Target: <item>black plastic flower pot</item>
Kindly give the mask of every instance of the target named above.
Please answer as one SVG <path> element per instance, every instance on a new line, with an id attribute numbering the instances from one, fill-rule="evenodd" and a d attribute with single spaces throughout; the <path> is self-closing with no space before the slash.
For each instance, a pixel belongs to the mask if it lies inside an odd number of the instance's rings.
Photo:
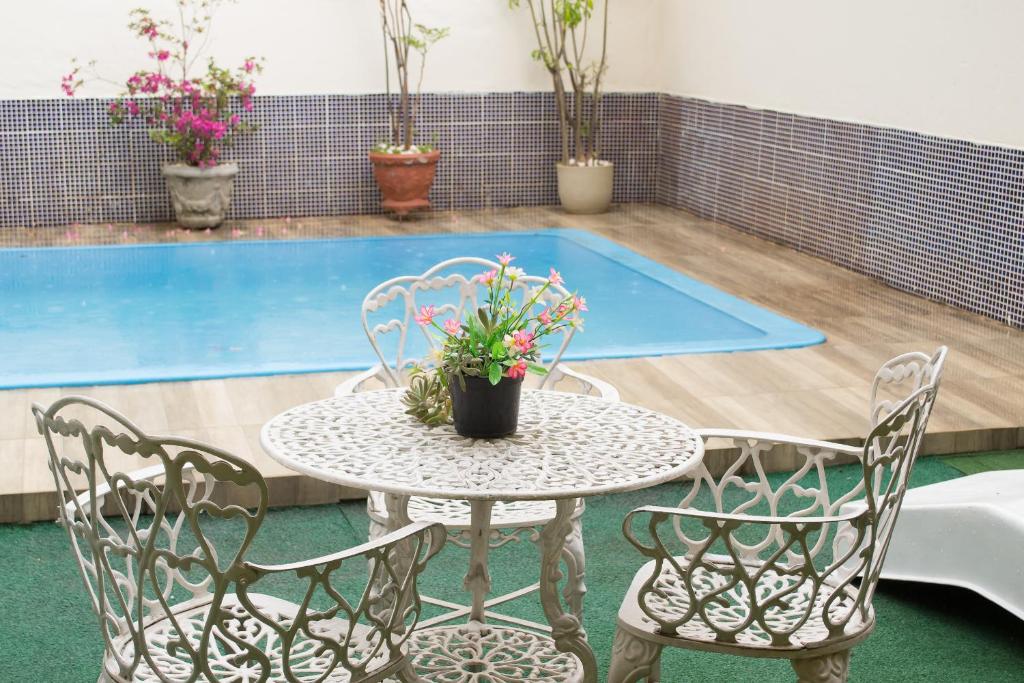
<path id="1" fill-rule="evenodd" d="M 511 379 L 503 376 L 497 385 L 492 385 L 487 378 L 464 376 L 465 388 L 463 389 L 458 376 L 449 374 L 448 379 L 452 405 L 454 427 L 457 433 L 465 437 L 487 439 L 500 438 L 514 434 L 517 428 L 520 399 L 523 378 Z"/>

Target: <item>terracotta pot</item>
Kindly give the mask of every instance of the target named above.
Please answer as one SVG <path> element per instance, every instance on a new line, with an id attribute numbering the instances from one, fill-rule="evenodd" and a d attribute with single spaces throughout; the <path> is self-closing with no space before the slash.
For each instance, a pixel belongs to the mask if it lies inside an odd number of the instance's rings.
<path id="1" fill-rule="evenodd" d="M 596 214 L 606 212 L 611 204 L 613 187 L 614 167 L 611 163 L 595 166 L 576 166 L 557 163 L 558 188 L 561 204 L 567 212 L 575 214 Z"/>
<path id="2" fill-rule="evenodd" d="M 517 430 L 521 389 L 523 384 L 523 377 L 513 379 L 503 376 L 496 385 L 492 385 L 488 379 L 483 377 L 464 376 L 465 390 L 456 375 L 449 374 L 448 379 L 451 398 L 454 427 L 457 433 L 463 436 L 472 438 L 493 439 L 512 435 Z"/>
<path id="3" fill-rule="evenodd" d="M 215 228 L 223 222 L 231 201 L 234 179 L 239 170 L 237 163 L 226 163 L 207 168 L 201 168 L 176 163 L 163 165 L 162 169 L 178 223 L 184 227 L 194 229 Z"/>
<path id="4" fill-rule="evenodd" d="M 407 215 L 410 211 L 431 208 L 428 197 L 435 175 L 437 162 L 440 156 L 440 150 L 434 150 L 430 152 L 417 154 L 393 154 L 370 152 L 369 157 L 373 164 L 374 175 L 383 197 L 381 205 L 384 209 L 393 211 L 400 216 Z"/>

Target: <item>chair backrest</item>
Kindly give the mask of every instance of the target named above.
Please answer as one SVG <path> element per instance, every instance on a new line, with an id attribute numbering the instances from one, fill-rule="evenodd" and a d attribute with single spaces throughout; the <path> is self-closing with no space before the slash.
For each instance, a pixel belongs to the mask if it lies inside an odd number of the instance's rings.
<path id="1" fill-rule="evenodd" d="M 175 619 L 173 608 L 189 602 L 212 603 L 211 615 L 222 601 L 265 514 L 268 501 L 267 486 L 256 468 L 229 453 L 190 440 L 148 436 L 117 412 L 102 403 L 83 397 L 66 397 L 45 408 L 35 404 L 32 409 L 48 449 L 52 474 L 61 504 L 58 511 L 99 621 L 108 657 L 117 660 L 116 670 L 129 673 L 143 666 L 158 672 L 165 668 L 147 646 L 143 627 L 159 619 Z M 208 669 L 206 653 L 215 624 L 204 623 L 198 644 L 183 637 L 176 645 L 179 660 L 194 663 L 196 679 L 216 677 Z M 219 504 L 213 497 L 216 488 L 235 487 L 234 498 L 251 501 L 251 510 L 234 504 Z M 155 466 L 133 476 L 121 469 L 139 462 Z M 213 519 L 219 529 L 215 538 L 209 534 Z M 186 628 L 175 623 L 178 633 L 186 633 Z"/>
<path id="2" fill-rule="evenodd" d="M 383 367 L 385 383 L 392 387 L 402 386 L 406 380 L 404 371 L 411 363 L 421 361 L 438 346 L 435 336 L 414 321 L 415 315 L 421 305 L 433 305 L 440 318 L 448 315 L 462 319 L 467 315 L 475 315 L 486 293 L 486 286 L 479 283 L 476 277 L 480 272 L 500 268 L 499 264 L 486 259 L 462 256 L 439 263 L 420 275 L 400 276 L 382 283 L 367 293 L 362 306 L 362 321 L 364 330 Z M 528 274 L 517 279 L 512 291 L 520 296 L 520 306 L 528 302 L 534 289 L 545 284 L 548 278 Z M 550 372 L 558 364 L 575 331 L 573 327 L 565 327 L 553 353 L 548 354 L 545 364 Z M 538 314 L 542 308 L 561 302 L 569 293 L 563 286 L 551 285 L 536 304 Z M 549 380 L 546 375 L 541 386 Z"/>
<path id="3" fill-rule="evenodd" d="M 923 386 L 933 384 L 937 386 L 940 380 L 948 350 L 946 346 L 941 346 L 930 356 L 921 352 L 910 352 L 890 359 L 881 366 L 873 379 L 869 402 L 869 428 L 873 428 L 908 397 Z"/>
<path id="4" fill-rule="evenodd" d="M 938 387 L 937 383 L 927 383 L 890 411 L 871 432 L 864 447 L 862 485 L 867 512 L 867 529 L 857 529 L 855 524 L 839 528 L 834 545 L 837 562 L 843 560 L 844 551 L 859 547 L 859 561 L 852 554 L 845 566 L 862 575 L 859 591 L 859 606 L 865 612 L 869 610 L 900 509 L 908 487 L 912 469 L 919 455 L 930 415 L 937 395 Z"/>

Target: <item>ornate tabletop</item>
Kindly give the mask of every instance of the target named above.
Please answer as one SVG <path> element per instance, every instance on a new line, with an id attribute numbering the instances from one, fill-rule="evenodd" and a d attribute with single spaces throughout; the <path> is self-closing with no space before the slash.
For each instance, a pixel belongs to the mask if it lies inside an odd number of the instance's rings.
<path id="1" fill-rule="evenodd" d="M 694 431 L 676 419 L 641 407 L 596 397 L 552 391 L 523 391 L 518 430 L 511 438 L 479 441 L 458 436 L 451 426 L 429 428 L 406 414 L 401 399 L 404 389 L 387 389 L 322 400 L 292 408 L 263 425 L 260 441 L 269 455 L 290 469 L 342 485 L 400 495 L 477 500 L 550 500 L 582 497 L 645 488 L 680 477 L 698 465 L 703 457 L 703 443 Z"/>

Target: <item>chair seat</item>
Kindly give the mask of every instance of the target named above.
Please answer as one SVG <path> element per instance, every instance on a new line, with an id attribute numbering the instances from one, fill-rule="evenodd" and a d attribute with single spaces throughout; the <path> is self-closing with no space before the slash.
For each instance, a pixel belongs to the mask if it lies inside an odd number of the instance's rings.
<path id="1" fill-rule="evenodd" d="M 766 569 L 757 579 L 756 588 L 759 603 L 763 605 L 769 595 L 781 595 L 775 605 L 767 610 L 765 618 L 773 631 L 792 631 L 787 642 L 766 632 L 756 621 L 739 630 L 732 641 L 717 634 L 698 610 L 679 626 L 675 635 L 663 634 L 659 624 L 640 609 L 638 599 L 641 588 L 650 580 L 655 570 L 655 561 L 651 560 L 638 571 L 624 599 L 618 615 L 620 625 L 638 635 L 674 646 L 760 656 L 792 657 L 795 650 L 827 648 L 842 642 L 847 648 L 869 635 L 874 625 L 873 611 L 865 621 L 856 613 L 850 620 L 844 632 L 831 635 L 821 616 L 827 602 L 840 589 L 843 594 L 827 606 L 831 615 L 847 614 L 856 601 L 856 587 L 839 588 L 826 584 L 813 596 L 811 584 L 799 576 Z M 716 563 L 722 571 L 709 571 L 702 567 L 692 575 L 690 584 L 698 597 L 716 593 L 716 599 L 704 601 L 701 608 L 719 630 L 733 630 L 741 627 L 749 616 L 750 602 L 744 582 L 735 582 L 732 572 L 733 565 L 728 558 L 721 557 Z M 652 592 L 645 594 L 646 605 L 652 614 L 665 621 L 680 620 L 690 611 L 690 597 L 680 573 L 667 564 L 655 579 Z M 684 572 L 688 571 L 688 559 L 676 556 L 676 561 Z M 756 564 L 739 572 L 744 575 L 755 575 Z"/>
<path id="2" fill-rule="evenodd" d="M 412 522 L 440 522 L 450 530 L 469 529 L 471 519 L 471 506 L 467 500 L 450 500 L 414 496 L 409 499 L 408 512 Z M 509 528 L 542 525 L 553 519 L 556 513 L 555 501 L 495 501 L 491 511 L 491 528 Z M 378 523 L 385 524 L 388 518 L 384 494 L 377 492 L 371 492 L 368 499 L 368 515 Z M 581 499 L 573 516 L 581 514 L 584 504 Z"/>
<path id="3" fill-rule="evenodd" d="M 109 680 L 154 683 L 165 681 L 188 681 L 193 671 L 192 661 L 181 647 L 176 653 L 171 643 L 180 637 L 173 621 L 181 626 L 185 638 L 193 647 L 197 647 L 211 607 L 209 601 L 198 604 L 192 602 L 175 609 L 174 620 L 166 617 L 149 623 L 144 632 L 147 649 L 165 678 L 158 676 L 143 658 L 130 680 L 118 675 L 118 664 L 114 657 L 108 657 L 104 664 Z M 270 664 L 269 681 L 293 680 L 285 677 L 282 643 L 277 633 L 263 622 L 253 617 L 238 601 L 234 594 L 227 594 L 222 607 L 235 617 L 229 622 L 231 634 L 267 657 Z M 320 642 L 301 635 L 291 646 L 289 655 L 290 673 L 294 680 L 329 683 L 347 683 L 352 677 L 340 662 L 328 673 L 335 659 L 330 651 L 320 652 Z M 261 680 L 262 666 L 255 662 L 233 658 L 249 654 L 239 644 L 218 635 L 216 628 L 208 646 L 208 662 L 216 680 L 244 682 Z M 295 604 L 265 595 L 249 594 L 250 599 L 261 613 L 287 628 L 299 609 Z M 351 628 L 349 622 L 337 619 L 310 622 L 310 632 L 336 642 L 347 638 Z M 385 647 L 369 661 L 368 671 L 374 671 L 402 661 L 389 662 L 389 650 Z M 123 662 L 131 662 L 136 647 L 130 638 L 113 643 Z M 349 656 L 360 666 L 372 649 L 368 641 L 361 652 L 359 645 L 354 644 L 347 649 Z M 352 630 L 354 640 L 368 633 L 369 629 L 357 624 Z M 201 674 L 197 680 L 207 680 Z"/>

